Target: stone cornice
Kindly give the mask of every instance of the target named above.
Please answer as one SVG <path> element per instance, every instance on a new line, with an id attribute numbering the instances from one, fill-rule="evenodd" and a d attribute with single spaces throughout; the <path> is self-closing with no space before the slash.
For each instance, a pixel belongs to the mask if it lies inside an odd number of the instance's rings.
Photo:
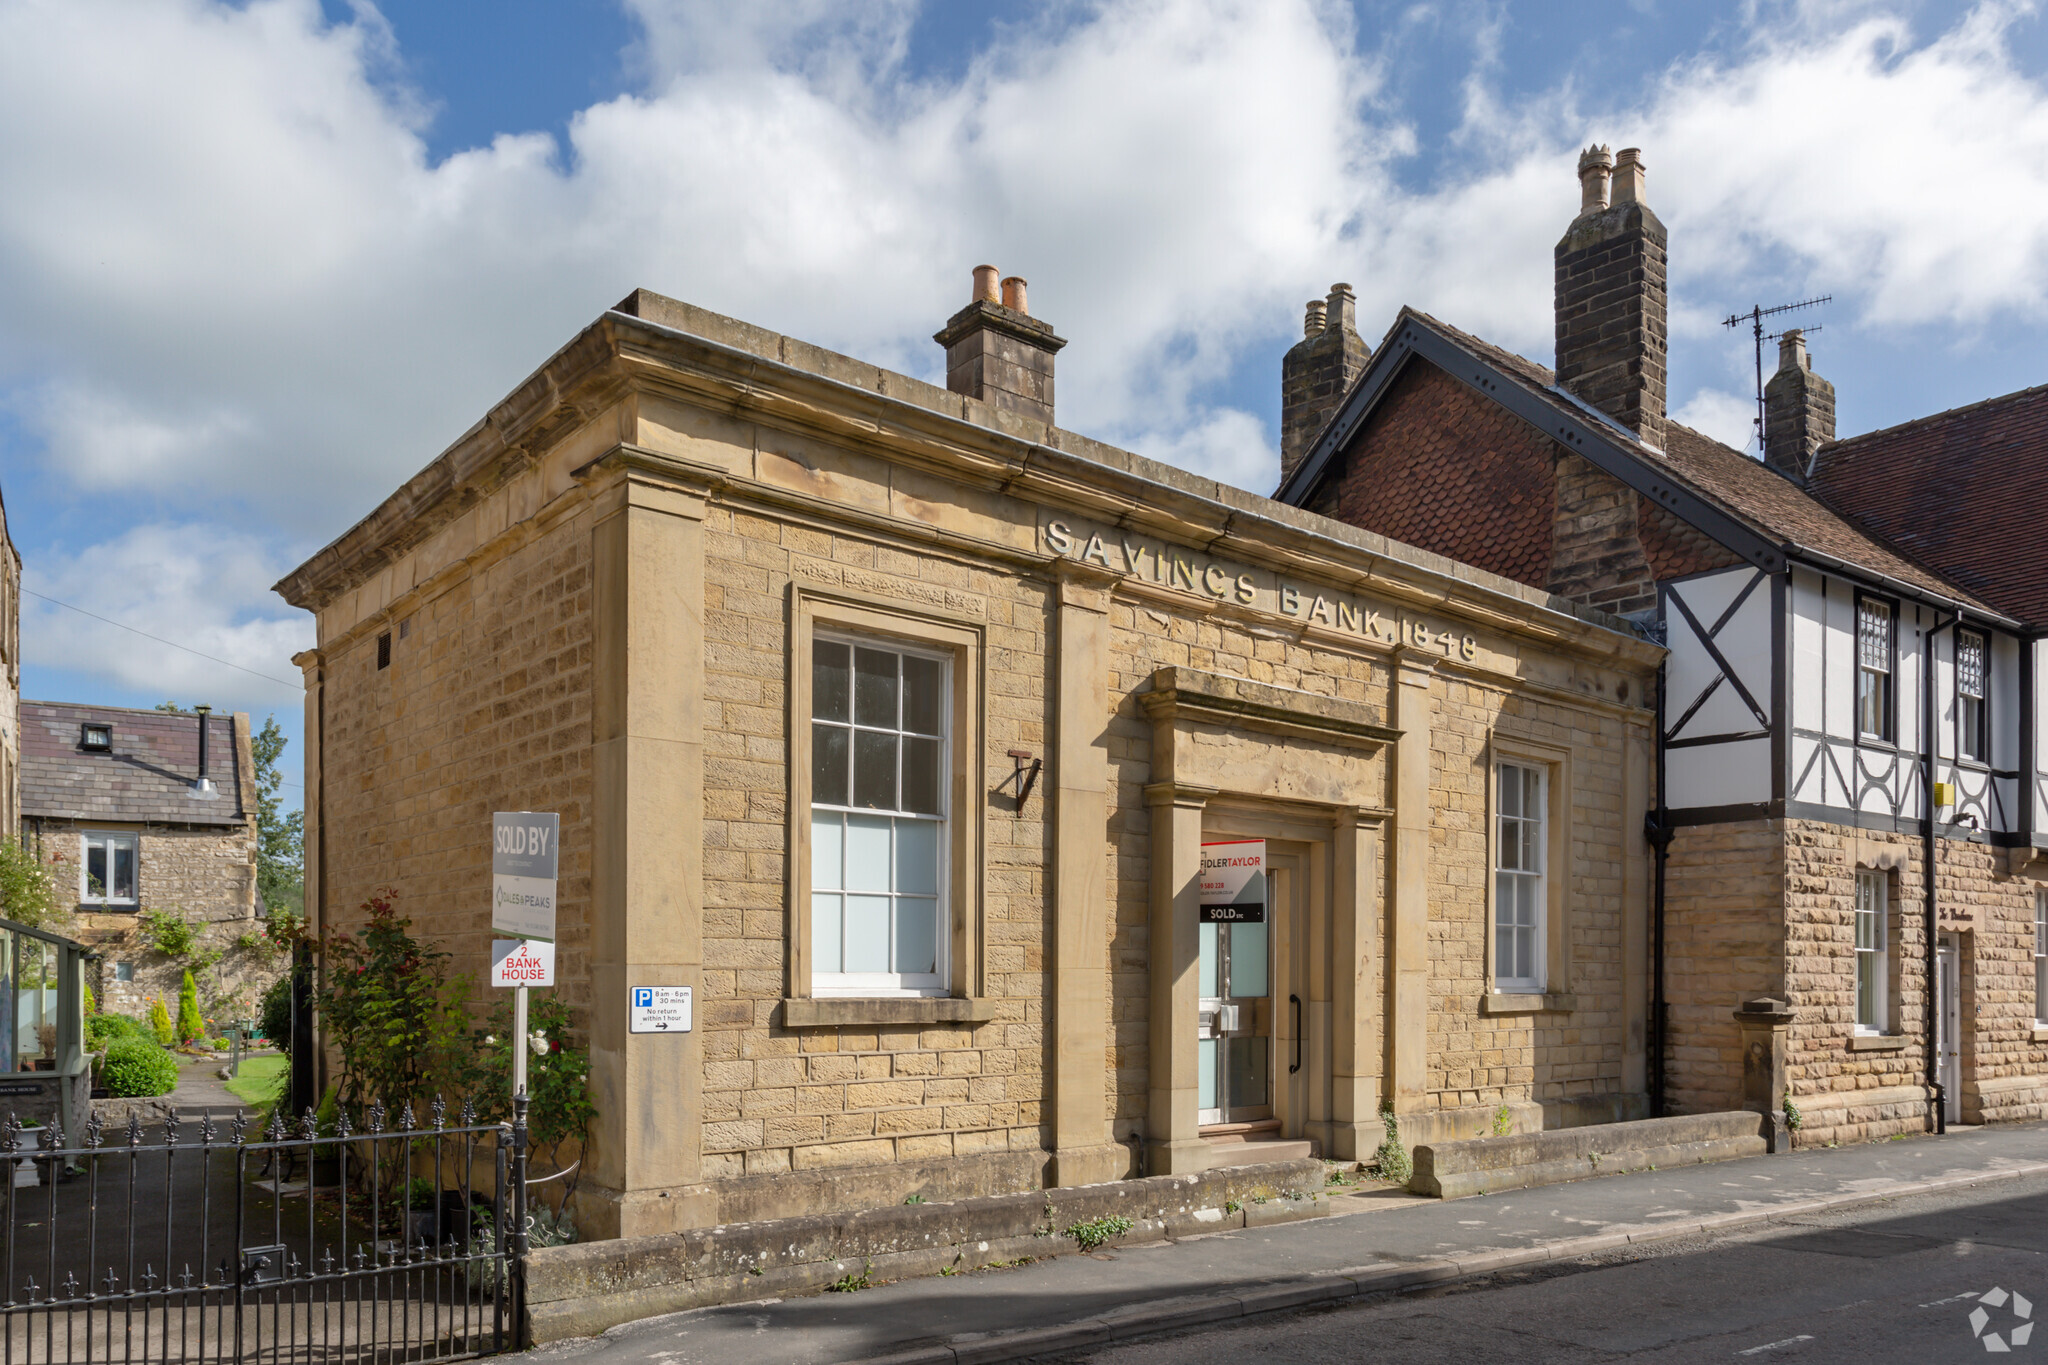
<path id="1" fill-rule="evenodd" d="M 1360 703 L 1188 668 L 1169 666 L 1153 672 L 1150 689 L 1135 697 L 1142 710 L 1155 722 L 1189 720 L 1236 730 L 1254 731 L 1373 751 L 1400 737 L 1403 732 L 1378 722 L 1374 709 Z"/>
<path id="2" fill-rule="evenodd" d="M 1404 604 L 1436 608 L 1516 636 L 1634 668 L 1652 666 L 1663 651 L 1606 617 L 1490 573 L 1011 414 L 915 380 L 690 309 L 707 331 L 721 325 L 750 347 L 797 353 L 800 365 L 626 313 L 610 312 L 584 330 L 457 443 L 360 522 L 276 585 L 289 602 L 315 610 L 369 576 L 532 464 L 558 438 L 632 393 L 667 395 L 748 421 L 818 435 L 1020 499 L 1089 513 L 1101 521 L 1343 588 L 1368 590 Z M 728 489 L 738 495 L 765 490 L 735 470 Z"/>

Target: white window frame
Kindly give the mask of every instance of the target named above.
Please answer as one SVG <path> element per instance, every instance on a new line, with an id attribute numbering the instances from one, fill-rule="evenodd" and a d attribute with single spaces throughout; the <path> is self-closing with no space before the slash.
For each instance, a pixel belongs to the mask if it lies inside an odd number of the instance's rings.
<path id="1" fill-rule="evenodd" d="M 1884 870 L 1864 868 L 1856 870 L 1852 934 L 1855 980 L 1855 1030 L 1859 1035 L 1884 1036 L 1889 1018 L 1889 876 Z M 1866 984 L 1866 963 L 1869 970 Z"/>
<path id="2" fill-rule="evenodd" d="M 1860 594 L 1855 600 L 1856 619 L 1855 720 L 1858 737 L 1888 743 L 1896 742 L 1896 716 L 1898 656 L 1898 610 L 1895 604 L 1886 599 Z M 1865 637 L 1866 612 L 1874 619 L 1881 612 L 1886 632 L 1881 663 L 1873 662 L 1871 644 Z M 1880 679 L 1874 685 L 1880 712 L 1875 728 L 1865 725 L 1864 704 L 1866 678 Z"/>
<path id="3" fill-rule="evenodd" d="M 931 661 L 940 668 L 937 792 L 938 815 L 904 810 L 902 796 L 902 739 L 930 737 L 901 729 L 901 688 L 897 726 L 893 728 L 862 724 L 850 713 L 845 728 L 850 732 L 893 733 L 898 739 L 897 806 L 889 809 L 822 803 L 811 793 L 812 852 L 809 889 L 815 917 L 818 896 L 855 894 L 820 864 L 818 826 L 821 817 L 849 823 L 853 818 L 886 819 L 892 824 L 891 914 L 889 937 L 893 951 L 895 914 L 906 901 L 917 902 L 927 898 L 901 892 L 894 866 L 895 828 L 905 823 L 936 825 L 937 866 L 932 904 L 935 964 L 932 973 L 827 971 L 814 959 L 811 984 L 815 997 L 944 996 L 949 990 L 950 861 L 948 857 L 952 822 L 948 789 L 952 762 L 952 658 L 947 651 L 921 648 L 903 641 L 821 629 L 812 638 L 812 661 L 819 646 L 836 645 Z M 814 917 L 813 954 L 820 939 Z M 839 725 L 812 717 L 811 725 Z M 850 804 L 855 792 L 846 792 Z"/>
<path id="4" fill-rule="evenodd" d="M 1984 633 L 1973 631 L 1957 631 L 1954 664 L 1956 697 L 1957 755 L 1959 759 L 1977 763 L 1988 763 L 1990 755 L 1989 698 L 1990 640 Z M 1976 653 L 1976 689 L 1974 693 L 1965 690 L 1965 641 L 1974 642 Z M 1977 706 L 1974 717 L 1969 709 L 1972 702 Z"/>
<path id="5" fill-rule="evenodd" d="M 1551 773 L 1549 765 L 1520 758 L 1502 758 L 1493 766 L 1493 890 L 1488 939 L 1488 958 L 1495 991 L 1504 994 L 1544 994 L 1548 983 L 1550 922 Z M 1533 802 L 1523 785 L 1524 812 L 1509 814 L 1501 797 L 1509 773 L 1535 778 Z M 1504 934 L 1526 928 L 1529 932 L 1529 960 L 1509 963 L 1520 971 L 1501 971 Z M 1520 866 L 1524 849 L 1529 850 L 1533 868 Z"/>
<path id="6" fill-rule="evenodd" d="M 135 909 L 139 904 L 140 872 L 139 834 L 133 832 L 88 830 L 81 832 L 79 850 L 79 904 L 120 909 Z M 111 870 L 113 848 L 126 847 L 131 850 L 135 883 L 133 896 L 122 898 L 110 896 L 103 890 L 96 895 L 91 889 L 89 870 L 90 850 L 96 841 L 108 849 L 108 864 Z"/>
<path id="7" fill-rule="evenodd" d="M 2048 889 L 2037 889 L 2035 894 L 2034 917 L 2034 942 L 2033 957 L 2036 999 L 2035 1019 L 2038 1026 L 2048 1027 Z"/>

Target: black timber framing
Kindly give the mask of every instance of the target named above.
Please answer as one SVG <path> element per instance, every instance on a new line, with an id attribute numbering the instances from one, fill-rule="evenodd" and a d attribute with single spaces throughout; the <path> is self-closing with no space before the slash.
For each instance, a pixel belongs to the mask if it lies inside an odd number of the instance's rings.
<path id="1" fill-rule="evenodd" d="M 1537 391 L 1410 314 L 1384 343 L 1299 467 L 1274 493 L 1277 500 L 1297 504 L 1364 423 L 1405 365 L 1418 356 L 1490 399 L 1564 447 L 1668 510 L 1760 569 L 1775 574 L 1786 569 L 1782 548 L 1694 492 L 1663 476 L 1623 443 L 1623 435 L 1608 419 L 1559 390 Z"/>

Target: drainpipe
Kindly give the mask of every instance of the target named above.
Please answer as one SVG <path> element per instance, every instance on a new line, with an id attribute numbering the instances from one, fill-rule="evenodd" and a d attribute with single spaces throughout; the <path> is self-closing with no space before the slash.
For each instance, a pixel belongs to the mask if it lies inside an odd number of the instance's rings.
<path id="1" fill-rule="evenodd" d="M 1922 749 L 1923 757 L 1925 904 L 1924 909 L 1928 1016 L 1926 1030 L 1927 1082 L 1933 1095 L 1936 1134 L 1946 1132 L 1946 1097 L 1941 1070 L 1939 1048 L 1941 998 L 1939 975 L 1936 878 L 1938 866 L 1938 841 L 1934 795 L 1937 756 L 1936 735 L 1936 662 L 1934 653 L 1936 637 L 1960 623 L 1960 612 L 1925 632 L 1920 683 L 1923 704 Z"/>
<path id="2" fill-rule="evenodd" d="M 1654 1118 L 1666 1114 L 1666 1072 L 1665 935 L 1667 860 L 1674 832 L 1669 824 L 1666 794 L 1666 759 L 1665 730 L 1666 665 L 1660 661 L 1655 712 L 1656 806 L 1646 821 L 1645 836 L 1653 847 L 1655 859 L 1653 915 L 1651 940 L 1652 970 L 1650 1016 L 1647 1022 L 1650 1113 Z"/>

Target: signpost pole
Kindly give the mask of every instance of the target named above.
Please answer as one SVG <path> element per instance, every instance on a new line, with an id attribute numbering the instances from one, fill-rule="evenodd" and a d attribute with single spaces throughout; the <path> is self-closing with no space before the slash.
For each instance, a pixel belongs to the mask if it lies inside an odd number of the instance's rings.
<path id="1" fill-rule="evenodd" d="M 515 987 L 514 1016 L 514 1050 L 512 1091 L 515 1098 L 525 1098 L 527 1093 L 528 1057 L 528 987 L 523 982 Z"/>

